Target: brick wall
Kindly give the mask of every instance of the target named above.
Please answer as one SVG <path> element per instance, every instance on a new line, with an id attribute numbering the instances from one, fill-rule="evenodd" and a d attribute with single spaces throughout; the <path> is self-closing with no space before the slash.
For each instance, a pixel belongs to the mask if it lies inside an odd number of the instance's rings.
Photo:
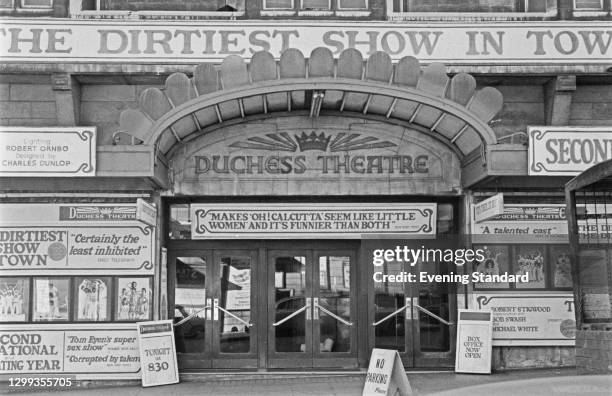
<path id="1" fill-rule="evenodd" d="M 578 374 L 612 374 L 612 331 L 582 330 L 576 331 L 576 364 Z"/>
<path id="2" fill-rule="evenodd" d="M 493 347 L 493 370 L 531 368 L 573 367 L 577 363 L 573 346 L 556 346 L 550 347 L 524 346 L 504 347 Z"/>
<path id="3" fill-rule="evenodd" d="M 97 145 L 108 145 L 112 144 L 112 134 L 119 129 L 119 116 L 122 111 L 128 108 L 137 108 L 137 99 L 141 92 L 150 86 L 136 85 L 81 85 L 81 125 L 94 125 L 98 127 Z"/>
<path id="4" fill-rule="evenodd" d="M 612 86 L 608 85 L 578 85 L 573 97 L 570 118 L 570 125 L 593 126 L 608 126 L 612 125 Z"/>
<path id="5" fill-rule="evenodd" d="M 500 85 L 495 87 L 503 94 L 504 102 L 503 108 L 494 118 L 502 121 L 494 124 L 493 129 L 498 137 L 505 136 L 517 132 L 526 132 L 529 125 L 545 125 L 544 96 L 544 92 L 541 85 Z"/>
<path id="6" fill-rule="evenodd" d="M 55 96 L 50 85 L 40 84 L 9 84 L 0 84 L 0 125 L 7 126 L 43 126 L 56 125 L 57 123 Z"/>

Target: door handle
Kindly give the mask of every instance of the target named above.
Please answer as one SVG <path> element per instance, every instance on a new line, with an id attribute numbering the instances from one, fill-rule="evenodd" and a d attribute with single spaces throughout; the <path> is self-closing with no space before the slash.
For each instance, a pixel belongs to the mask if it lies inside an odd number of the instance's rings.
<path id="1" fill-rule="evenodd" d="M 341 317 L 341 316 L 337 315 L 319 304 L 318 299 L 314 299 L 317 300 L 316 303 L 315 308 L 317 308 L 318 309 L 314 312 L 318 312 L 319 309 L 336 320 L 344 324 L 349 326 L 353 326 L 353 322 L 348 321 Z"/>
<path id="2" fill-rule="evenodd" d="M 214 321 L 218 321 L 219 319 L 219 311 L 218 307 L 219 303 L 219 299 L 218 298 L 214 298 L 213 301 L 213 319 Z"/>
<path id="3" fill-rule="evenodd" d="M 405 305 L 376 322 L 371 323 L 375 327 L 386 321 L 391 318 L 397 315 L 403 311 L 412 308 L 412 302 L 410 298 L 409 297 L 405 299 Z"/>
<path id="4" fill-rule="evenodd" d="M 319 302 L 318 304 L 319 298 L 313 298 L 313 320 L 319 320 L 319 310 L 314 308 L 318 308 L 319 306 Z"/>
<path id="5" fill-rule="evenodd" d="M 304 309 L 305 307 L 306 311 L 306 320 L 312 320 L 312 310 L 311 305 L 312 307 L 311 298 L 307 297 L 306 300 Z"/>

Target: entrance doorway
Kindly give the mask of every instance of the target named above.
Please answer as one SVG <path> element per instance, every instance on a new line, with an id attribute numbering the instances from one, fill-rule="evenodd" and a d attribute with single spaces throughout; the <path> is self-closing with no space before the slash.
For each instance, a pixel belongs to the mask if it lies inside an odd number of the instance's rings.
<path id="1" fill-rule="evenodd" d="M 269 250 L 268 258 L 268 367 L 273 368 L 308 367 L 357 367 L 356 333 L 355 262 L 356 253 L 352 250 L 318 249 L 296 249 L 292 250 Z"/>
<path id="2" fill-rule="evenodd" d="M 169 255 L 170 270 L 176 275 L 169 280 L 173 290 L 175 331 L 180 368 L 257 368 L 257 311 L 254 274 L 257 267 L 256 250 L 185 250 L 171 251 Z"/>

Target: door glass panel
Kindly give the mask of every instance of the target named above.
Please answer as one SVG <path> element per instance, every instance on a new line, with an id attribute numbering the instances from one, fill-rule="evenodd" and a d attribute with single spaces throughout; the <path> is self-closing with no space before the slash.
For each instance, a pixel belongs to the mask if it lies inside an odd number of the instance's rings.
<path id="1" fill-rule="evenodd" d="M 275 276 L 275 289 L 274 322 L 278 323 L 305 306 L 306 282 L 306 257 L 301 256 L 276 257 L 274 266 Z M 283 322 L 275 327 L 275 352 L 305 352 L 305 329 L 306 309 L 300 313 Z"/>
<path id="2" fill-rule="evenodd" d="M 321 256 L 319 259 L 319 304 L 325 309 L 348 322 L 350 322 L 351 315 L 350 308 L 350 257 L 346 256 Z M 350 352 L 350 326 L 324 311 L 319 308 L 319 318 L 320 352 Z"/>
<path id="3" fill-rule="evenodd" d="M 220 352 L 225 353 L 248 353 L 250 349 L 250 329 L 248 325 L 251 321 L 251 259 L 247 256 L 223 256 L 220 262 L 220 294 L 219 305 L 231 314 L 219 309 Z"/>
<path id="4" fill-rule="evenodd" d="M 204 310 L 207 293 L 205 283 L 207 262 L 203 257 L 178 257 L 176 260 L 176 282 L 175 293 L 174 322 L 177 323 L 193 313 L 198 312 L 194 317 L 177 327 L 175 327 L 177 350 L 179 352 L 202 353 L 205 349 L 205 334 L 206 310 Z"/>
<path id="5" fill-rule="evenodd" d="M 420 346 L 420 350 L 424 352 L 446 352 L 450 350 L 450 339 L 449 326 L 441 322 L 423 311 L 419 310 Z M 419 283 L 419 290 L 418 305 L 449 322 L 449 290 L 451 283 L 433 282 L 428 283 Z M 449 273 L 448 264 L 444 262 L 431 262 L 423 263 L 421 260 L 418 264 L 419 272 L 421 271 L 444 275 Z"/>
<path id="6" fill-rule="evenodd" d="M 374 282 L 375 296 L 375 322 L 377 322 L 404 306 L 406 302 L 406 295 L 404 289 L 404 284 L 400 282 L 387 282 L 386 277 L 384 282 Z M 402 311 L 381 323 L 375 327 L 375 344 L 376 348 L 395 349 L 403 353 L 406 349 L 405 330 L 405 321 L 406 309 Z M 390 275 L 399 275 L 403 270 L 403 264 L 396 261 L 390 261 L 375 269 L 375 271 Z"/>

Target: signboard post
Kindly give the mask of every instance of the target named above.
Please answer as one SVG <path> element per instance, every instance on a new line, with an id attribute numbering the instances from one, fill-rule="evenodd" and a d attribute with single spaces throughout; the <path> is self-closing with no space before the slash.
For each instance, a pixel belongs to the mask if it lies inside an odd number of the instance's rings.
<path id="1" fill-rule="evenodd" d="M 504 198 L 502 193 L 499 193 L 483 201 L 478 203 L 473 206 L 474 210 L 474 221 L 479 222 L 504 213 Z"/>
<path id="2" fill-rule="evenodd" d="M 375 348 L 372 352 L 363 391 L 362 396 L 394 396 L 398 394 L 401 396 L 412 396 L 413 393 L 398 352 L 395 350 L 379 349 Z"/>
<path id="3" fill-rule="evenodd" d="M 492 315 L 490 311 L 466 310 L 460 309 L 457 333 L 455 372 L 462 373 L 470 373 L 491 374 L 492 341 Z"/>
<path id="4" fill-rule="evenodd" d="M 173 328 L 173 324 L 171 320 L 161 320 L 163 321 L 141 322 L 137 322 L 142 378 L 142 386 L 147 387 L 179 383 L 179 377 Z"/>

